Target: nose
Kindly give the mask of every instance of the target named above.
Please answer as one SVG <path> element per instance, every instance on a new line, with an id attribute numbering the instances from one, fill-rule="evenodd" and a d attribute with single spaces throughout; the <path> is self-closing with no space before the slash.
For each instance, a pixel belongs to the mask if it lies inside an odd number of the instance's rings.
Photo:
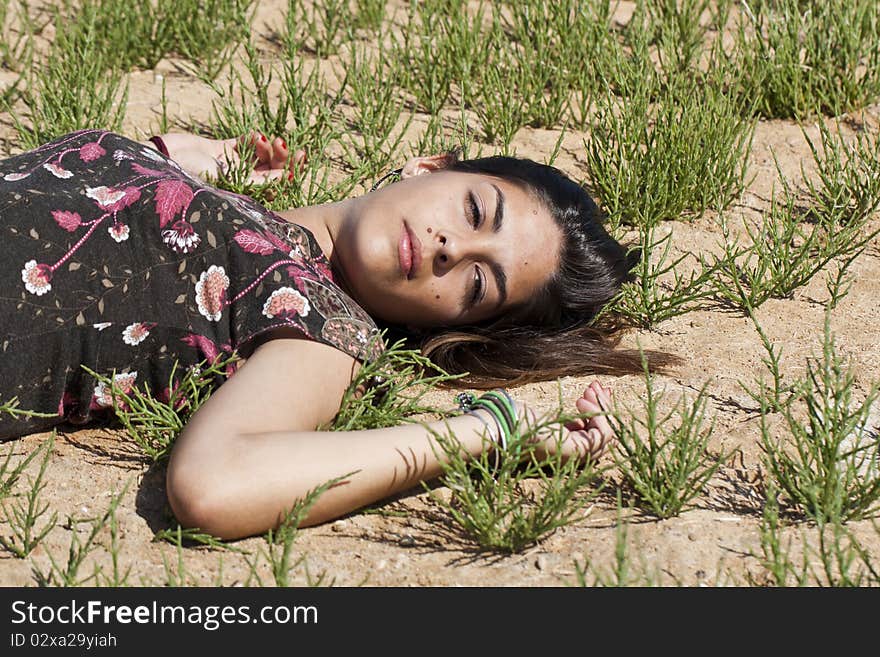
<path id="1" fill-rule="evenodd" d="M 441 273 L 452 269 L 462 259 L 462 250 L 459 245 L 460 240 L 449 233 L 439 233 L 437 237 L 437 244 L 435 256 L 435 266 Z"/>

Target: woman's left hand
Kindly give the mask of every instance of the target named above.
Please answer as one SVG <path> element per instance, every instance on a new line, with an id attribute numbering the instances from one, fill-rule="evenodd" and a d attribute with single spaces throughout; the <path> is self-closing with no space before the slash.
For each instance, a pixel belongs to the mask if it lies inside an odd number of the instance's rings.
<path id="1" fill-rule="evenodd" d="M 574 458 L 585 460 L 589 457 L 593 462 L 602 454 L 608 444 L 615 438 L 615 434 L 606 414 L 610 412 L 612 404 L 612 390 L 603 386 L 597 381 L 593 381 L 584 391 L 583 395 L 574 402 L 578 413 L 586 414 L 596 414 L 588 418 L 578 418 L 564 424 L 562 439 L 554 426 L 548 426 L 539 431 L 540 449 L 546 454 L 560 453 L 565 459 Z M 540 419 L 535 411 L 524 403 L 518 402 L 519 414 L 527 426 L 535 426 Z"/>

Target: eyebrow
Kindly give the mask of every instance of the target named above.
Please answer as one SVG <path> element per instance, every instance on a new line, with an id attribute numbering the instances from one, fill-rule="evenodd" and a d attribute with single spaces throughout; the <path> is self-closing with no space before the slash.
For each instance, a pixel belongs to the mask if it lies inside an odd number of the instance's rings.
<path id="1" fill-rule="evenodd" d="M 494 275 L 499 292 L 499 300 L 495 308 L 499 308 L 504 304 L 507 299 L 507 276 L 502 266 L 498 262 L 494 262 L 489 266 Z M 505 200 L 504 195 L 499 187 L 493 183 L 492 185 L 496 192 L 496 205 L 492 228 L 493 233 L 498 233 L 503 225 Z"/>
<path id="2" fill-rule="evenodd" d="M 496 192 L 496 208 L 494 216 L 492 229 L 493 233 L 499 232 L 502 226 L 504 217 L 504 207 L 505 201 L 503 193 L 497 185 L 493 184 L 492 185 Z"/>

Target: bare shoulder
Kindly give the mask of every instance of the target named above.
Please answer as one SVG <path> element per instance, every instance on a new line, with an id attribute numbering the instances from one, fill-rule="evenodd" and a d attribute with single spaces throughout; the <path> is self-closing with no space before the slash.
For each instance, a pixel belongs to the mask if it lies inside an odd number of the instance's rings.
<path id="1" fill-rule="evenodd" d="M 218 389 L 191 419 L 187 429 L 240 434 L 285 431 L 309 431 L 331 420 L 338 412 L 344 392 L 359 369 L 360 363 L 351 356 L 334 347 L 298 336 L 276 333 L 272 338 L 261 342 L 235 374 Z"/>

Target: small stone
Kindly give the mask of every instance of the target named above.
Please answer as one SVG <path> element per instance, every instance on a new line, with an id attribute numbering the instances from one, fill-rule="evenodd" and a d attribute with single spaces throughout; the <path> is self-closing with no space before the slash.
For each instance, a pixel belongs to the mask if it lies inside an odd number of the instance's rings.
<path id="1" fill-rule="evenodd" d="M 534 564 L 536 568 L 541 571 L 546 570 L 547 564 L 546 557 L 543 555 L 538 555 L 536 559 Z"/>
<path id="2" fill-rule="evenodd" d="M 383 559 L 378 562 L 377 561 L 376 568 L 378 570 L 383 570 L 387 567 L 388 563 L 387 560 Z"/>
<path id="3" fill-rule="evenodd" d="M 706 577 L 706 573 L 704 570 L 700 569 L 695 572 L 695 577 L 700 580 L 704 579 Z"/>
<path id="4" fill-rule="evenodd" d="M 694 533 L 688 533 L 687 537 L 689 541 L 695 542 L 697 539 Z"/>
<path id="5" fill-rule="evenodd" d="M 338 533 L 343 531 L 346 527 L 348 523 L 344 520 L 336 520 L 331 526 L 331 531 Z"/>
<path id="6" fill-rule="evenodd" d="M 399 546 L 408 548 L 410 547 L 414 547 L 416 544 L 414 537 L 408 534 L 404 534 L 398 541 Z"/>

